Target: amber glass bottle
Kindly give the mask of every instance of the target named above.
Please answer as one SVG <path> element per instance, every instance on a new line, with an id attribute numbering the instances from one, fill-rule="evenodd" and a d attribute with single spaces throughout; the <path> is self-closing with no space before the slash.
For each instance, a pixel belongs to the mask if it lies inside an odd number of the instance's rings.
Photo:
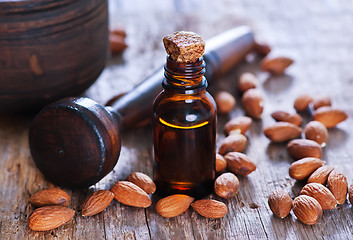
<path id="1" fill-rule="evenodd" d="M 164 89 L 156 99 L 154 103 L 154 116 L 153 120 L 154 128 L 154 154 L 155 160 L 154 177 L 157 187 L 157 192 L 160 196 L 164 196 L 179 193 L 186 194 L 198 198 L 200 198 L 208 194 L 212 191 L 215 174 L 216 126 L 216 110 L 215 103 L 210 94 L 206 92 L 207 82 L 204 76 L 205 70 L 205 64 L 202 58 L 193 63 L 177 62 L 168 57 L 165 67 L 165 78 L 162 85 Z"/>

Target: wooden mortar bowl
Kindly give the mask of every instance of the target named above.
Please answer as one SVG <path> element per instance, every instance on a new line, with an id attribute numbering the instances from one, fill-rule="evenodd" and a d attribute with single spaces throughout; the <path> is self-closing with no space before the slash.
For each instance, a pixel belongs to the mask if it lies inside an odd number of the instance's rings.
<path id="1" fill-rule="evenodd" d="M 108 52 L 108 5 L 106 0 L 6 0 L 0 2 L 0 85 L 0 113 L 33 112 L 53 101 L 64 97 L 78 95 L 88 88 L 97 78 L 105 66 Z"/>

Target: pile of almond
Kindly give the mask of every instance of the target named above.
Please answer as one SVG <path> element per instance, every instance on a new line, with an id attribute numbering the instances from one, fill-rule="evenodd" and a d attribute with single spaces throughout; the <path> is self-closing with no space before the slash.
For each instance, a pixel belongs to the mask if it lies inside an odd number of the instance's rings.
<path id="1" fill-rule="evenodd" d="M 242 74 L 239 78 L 238 85 L 238 89 L 242 95 L 241 99 L 242 105 L 246 113 L 251 117 L 257 119 L 261 117 L 263 111 L 264 103 L 262 93 L 257 88 L 258 80 L 254 74 L 246 72 Z M 231 112 L 236 105 L 236 101 L 234 97 L 229 93 L 225 91 L 221 91 L 216 93 L 214 98 L 217 106 L 217 110 L 218 114 L 227 114 Z"/>
<path id="2" fill-rule="evenodd" d="M 145 174 L 138 172 L 133 172 L 127 177 L 126 181 L 119 181 L 112 186 L 110 190 L 97 190 L 85 200 L 82 206 L 82 216 L 93 216 L 105 210 L 111 203 L 114 198 L 122 204 L 135 207 L 148 208 L 152 203 L 149 194 L 153 194 L 156 190 L 156 186 L 150 177 Z M 28 217 L 28 224 L 29 228 L 35 231 L 47 231 L 58 227 L 70 221 L 75 215 L 75 211 L 67 207 L 71 197 L 64 191 L 58 188 L 49 188 L 36 193 L 28 200 L 33 207 L 39 207 Z M 181 194 L 175 194 L 170 196 L 160 199 L 156 205 L 156 212 L 164 217 L 174 217 L 179 215 L 186 211 L 190 205 L 198 213 L 202 216 L 209 218 L 220 218 L 225 216 L 228 211 L 227 205 L 219 201 L 210 199 L 203 199 L 194 202 L 194 198 Z M 228 199 L 233 197 L 237 194 L 239 187 L 239 182 L 236 176 L 231 173 L 224 173 L 216 179 L 214 186 L 215 193 L 221 197 Z"/>
<path id="3" fill-rule="evenodd" d="M 152 202 L 148 194 L 151 194 L 157 189 L 152 179 L 145 174 L 138 172 L 133 172 L 127 177 L 126 181 L 119 181 L 111 187 L 110 191 L 108 190 L 98 190 L 86 199 L 82 206 L 82 216 L 92 216 L 101 212 L 108 207 L 114 198 L 121 203 L 126 205 L 146 208 L 150 206 Z M 75 211 L 67 207 L 71 197 L 64 191 L 58 188 L 49 188 L 36 193 L 28 200 L 33 207 L 39 207 L 28 217 L 28 225 L 32 230 L 39 231 L 47 231 L 58 227 L 64 224 L 73 218 L 75 214 Z"/>
<path id="4" fill-rule="evenodd" d="M 302 189 L 299 196 L 296 197 L 293 202 L 288 193 L 283 190 L 277 190 L 271 193 L 268 199 L 269 206 L 273 213 L 278 217 L 283 218 L 287 216 L 292 208 L 294 213 L 298 219 L 305 224 L 311 225 L 317 223 L 321 215 L 323 210 L 333 209 L 336 208 L 337 204 L 343 204 L 347 197 L 348 187 L 347 178 L 339 171 L 330 166 L 326 166 L 324 161 L 317 158 L 310 157 L 306 157 L 291 164 L 289 171 L 289 175 L 296 180 L 307 180 L 307 184 Z M 350 185 L 349 199 L 352 205 L 353 203 L 352 198 L 353 184 Z"/>
<path id="5" fill-rule="evenodd" d="M 306 94 L 304 94 L 297 97 L 294 103 L 294 107 L 297 112 L 302 112 L 311 108 L 313 113 L 313 121 L 311 121 L 305 125 L 304 130 L 301 127 L 303 119 L 298 113 L 292 113 L 284 111 L 277 111 L 272 113 L 271 115 L 277 123 L 273 124 L 264 128 L 263 133 L 273 142 L 283 142 L 300 137 L 303 131 L 306 141 L 295 141 L 288 144 L 289 153 L 295 158 L 301 157 L 295 155 L 297 151 L 307 151 L 304 149 L 312 149 L 316 148 L 315 156 L 321 158 L 321 147 L 325 147 L 328 137 L 328 133 L 327 128 L 332 128 L 347 118 L 347 114 L 342 110 L 332 107 L 330 97 L 324 96 L 314 98 Z"/>
<path id="6" fill-rule="evenodd" d="M 325 147 L 328 139 L 328 128 L 334 127 L 347 118 L 347 114 L 343 111 L 332 107 L 330 98 L 326 96 L 313 98 L 310 95 L 304 94 L 295 99 L 294 107 L 298 113 L 312 108 L 313 116 L 313 120 L 306 124 L 303 131 L 301 127 L 303 120 L 301 116 L 297 113 L 290 113 L 283 111 L 279 111 L 275 112 L 271 115 L 277 122 L 265 128 L 263 133 L 273 142 L 280 142 L 289 141 L 287 148 L 288 152 L 296 161 L 292 163 L 289 169 L 289 173 L 290 177 L 299 181 L 307 180 L 307 184 L 302 189 L 300 195 L 295 198 L 293 202 L 288 193 L 282 190 L 277 190 L 271 193 L 268 199 L 269 206 L 273 213 L 278 217 L 283 218 L 287 216 L 292 208 L 294 213 L 298 219 L 305 224 L 311 225 L 317 223 L 321 215 L 323 210 L 336 208 L 337 204 L 343 204 L 346 200 L 348 189 L 347 179 L 342 173 L 330 166 L 325 166 L 326 162 L 321 160 L 322 154 L 322 148 Z M 301 136 L 303 132 L 305 139 L 294 139 Z"/>
<path id="7" fill-rule="evenodd" d="M 58 227 L 64 224 L 73 218 L 75 214 L 75 211 L 67 207 L 71 198 L 66 192 L 58 188 L 49 188 L 51 189 L 42 190 L 34 194 L 29 200 L 30 204 L 34 207 L 39 207 L 28 217 L 28 225 L 32 230 L 39 231 L 45 231 L 53 229 Z"/>

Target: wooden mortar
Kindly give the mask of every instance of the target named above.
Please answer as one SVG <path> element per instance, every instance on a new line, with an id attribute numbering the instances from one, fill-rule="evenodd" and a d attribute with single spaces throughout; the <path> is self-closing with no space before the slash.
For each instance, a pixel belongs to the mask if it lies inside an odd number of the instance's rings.
<path id="1" fill-rule="evenodd" d="M 74 96 L 80 94 L 96 80 L 105 66 L 108 50 L 108 5 L 106 0 L 21 0 L 17 1 L 6 0 L 0 2 L 0 84 L 0 113 L 32 112 L 55 100 L 68 96 Z"/>

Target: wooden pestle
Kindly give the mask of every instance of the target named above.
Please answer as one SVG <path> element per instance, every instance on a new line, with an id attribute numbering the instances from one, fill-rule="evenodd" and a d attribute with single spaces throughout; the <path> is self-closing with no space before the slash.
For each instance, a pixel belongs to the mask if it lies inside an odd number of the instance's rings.
<path id="1" fill-rule="evenodd" d="M 135 126 L 142 121 L 151 117 L 153 101 L 162 89 L 163 67 L 131 91 L 120 98 L 107 107 L 102 106 L 89 98 L 66 98 L 46 106 L 34 119 L 30 127 L 29 136 L 29 143 L 31 154 L 37 166 L 47 179 L 58 185 L 69 187 L 86 187 L 96 183 L 110 172 L 116 164 L 120 153 L 121 146 L 119 132 Z M 216 78 L 226 73 L 238 63 L 249 53 L 254 50 L 255 43 L 253 34 L 248 27 L 242 26 L 230 30 L 207 41 L 204 57 L 206 64 L 206 78 L 211 83 Z"/>

